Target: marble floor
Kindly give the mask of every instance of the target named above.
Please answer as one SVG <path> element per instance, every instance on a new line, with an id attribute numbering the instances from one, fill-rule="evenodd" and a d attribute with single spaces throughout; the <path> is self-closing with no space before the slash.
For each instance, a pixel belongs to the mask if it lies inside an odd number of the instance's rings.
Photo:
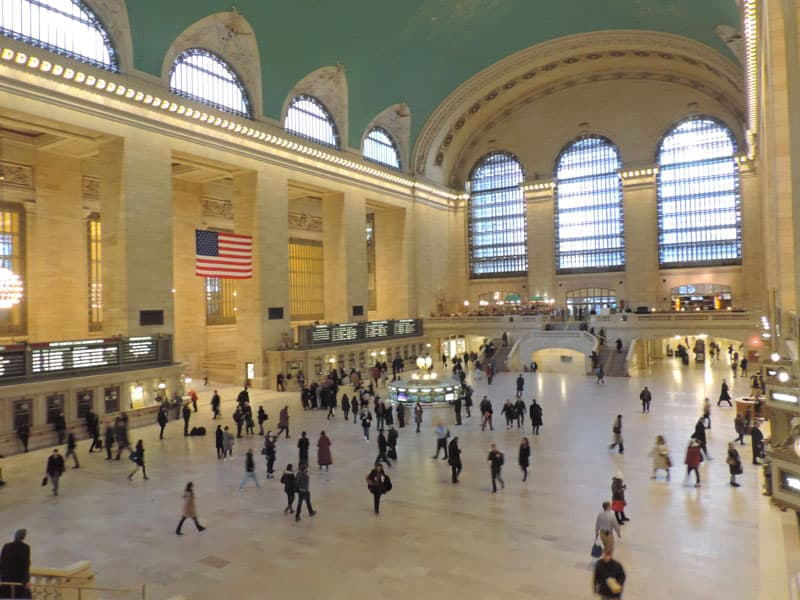
<path id="1" fill-rule="evenodd" d="M 160 442 L 156 425 L 132 432 L 132 440 L 144 439 L 150 481 L 126 480 L 130 461 L 108 462 L 80 442 L 81 470 L 67 470 L 57 499 L 39 486 L 48 450 L 3 459 L 7 487 L 0 489 L 0 537 L 8 541 L 17 527 L 27 527 L 35 565 L 57 567 L 85 559 L 92 562 L 102 586 L 123 587 L 147 583 L 148 598 L 162 599 L 180 594 L 192 599 L 269 597 L 332 600 L 359 598 L 576 600 L 590 598 L 590 558 L 594 521 L 602 501 L 609 498 L 611 475 L 622 469 L 627 486 L 629 523 L 624 526 L 616 554 L 628 573 L 625 599 L 670 600 L 755 599 L 784 600 L 791 566 L 770 530 L 796 538 L 795 518 L 770 507 L 760 493 L 760 470 L 750 465 L 750 447 L 742 448 L 745 467 L 741 489 L 730 488 L 724 456 L 727 442 L 733 437 L 733 409 L 714 407 L 709 442 L 713 460 L 701 466 L 702 488 L 683 486 L 682 457 L 705 395 L 716 398 L 721 378 L 731 375 L 727 367 L 681 367 L 673 361 L 657 364 L 652 375 L 595 383 L 593 378 L 544 373 L 526 376 L 525 400 L 535 396 L 545 409 L 541 436 L 532 437 L 532 471 L 524 484 L 515 460 L 522 431 L 507 431 L 496 417 L 495 432 L 481 432 L 476 416 L 455 428 L 450 410 L 429 410 L 421 434 L 408 427 L 399 434 L 399 462 L 389 471 L 395 487 L 384 499 L 381 516 L 374 515 L 364 478 L 376 455 L 375 441 L 364 443 L 359 426 L 338 418 L 327 422 L 323 411 L 302 412 L 297 393 L 251 392 L 254 406 L 265 405 L 273 428 L 281 405 L 291 406 L 291 439 L 279 441 L 277 466 L 297 462 L 296 439 L 306 429 L 313 442 L 322 428 L 332 437 L 334 466 L 322 474 L 312 466 L 311 493 L 317 516 L 297 522 L 283 514 L 284 496 L 278 480 L 263 481 L 264 460 L 257 454 L 261 490 L 251 485 L 238 492 L 246 447 L 260 448 L 261 438 L 242 439 L 232 460 L 216 460 L 213 437 L 183 438 L 179 422 L 168 423 L 165 439 Z M 463 447 L 464 472 L 459 486 L 450 485 L 447 463 L 430 458 L 435 445 L 433 428 L 438 420 L 447 421 Z M 657 434 L 666 435 L 677 467 L 671 482 L 651 480 L 648 453 Z M 173 533 L 180 511 L 183 485 L 194 480 L 200 518 L 208 530 L 199 535 L 189 522 L 182 538 Z M 491 441 L 506 453 L 505 490 L 492 495 L 486 457 Z M 488 392 L 498 415 L 503 399 L 513 394 L 515 374 L 503 374 L 489 388 L 484 380 L 475 384 L 477 398 Z M 618 412 L 624 415 L 625 455 L 608 452 L 612 420 Z M 211 390 L 201 392 L 201 412 L 194 420 L 213 432 L 208 403 Z M 652 413 L 642 416 L 637 395 L 645 383 L 653 392 Z M 238 389 L 221 389 L 228 425 Z M 736 395 L 747 394 L 747 380 L 735 380 Z"/>

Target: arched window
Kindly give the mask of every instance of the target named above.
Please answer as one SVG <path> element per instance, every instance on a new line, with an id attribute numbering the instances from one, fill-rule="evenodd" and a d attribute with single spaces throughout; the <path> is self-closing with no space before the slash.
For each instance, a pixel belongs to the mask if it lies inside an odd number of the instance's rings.
<path id="1" fill-rule="evenodd" d="M 661 267 L 693 266 L 741 264 L 741 218 L 738 164 L 735 157 L 737 146 L 733 133 L 727 126 L 709 117 L 692 117 L 677 124 L 666 134 L 658 149 L 657 162 L 659 167 L 658 186 L 659 261 Z"/>
<path id="2" fill-rule="evenodd" d="M 1 0 L 0 5 L 0 32 L 4 35 L 95 66 L 115 72 L 119 70 L 115 52 L 106 29 L 90 9 L 80 0 Z"/>
<path id="3" fill-rule="evenodd" d="M 400 169 L 400 155 L 396 144 L 387 131 L 379 127 L 373 127 L 366 136 L 362 145 L 362 154 L 367 160 L 396 169 Z"/>
<path id="4" fill-rule="evenodd" d="M 299 95 L 292 99 L 288 108 L 284 124 L 286 131 L 295 135 L 318 143 L 336 148 L 339 148 L 339 135 L 333 119 L 325 106 L 317 99 L 308 95 Z"/>
<path id="5" fill-rule="evenodd" d="M 524 179 L 523 167 L 513 155 L 503 152 L 494 152 L 484 157 L 476 164 L 471 177 L 471 191 L 469 217 L 469 239 L 470 277 L 476 278 L 503 277 L 525 275 L 528 268 L 527 251 L 526 206 L 524 196 L 520 185 Z"/>
<path id="6" fill-rule="evenodd" d="M 555 228 L 556 266 L 558 273 L 566 273 L 600 271 L 614 271 L 624 269 L 625 260 L 622 183 L 617 172 L 621 165 L 620 157 L 614 144 L 604 137 L 593 135 L 580 138 L 569 144 L 562 152 L 556 164 Z"/>
<path id="7" fill-rule="evenodd" d="M 206 104 L 223 111 L 247 117 L 252 116 L 249 100 L 244 86 L 238 76 L 227 62 L 217 55 L 207 50 L 199 48 L 191 48 L 180 53 L 175 59 L 170 74 L 170 91 L 185 98 Z"/>

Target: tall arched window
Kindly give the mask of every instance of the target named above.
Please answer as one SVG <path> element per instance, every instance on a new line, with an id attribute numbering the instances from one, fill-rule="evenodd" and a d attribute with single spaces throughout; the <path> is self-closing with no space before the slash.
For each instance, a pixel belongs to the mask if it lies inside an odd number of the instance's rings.
<path id="1" fill-rule="evenodd" d="M 677 124 L 665 135 L 658 149 L 657 162 L 659 167 L 658 184 L 659 261 L 661 267 L 693 266 L 741 264 L 741 215 L 738 164 L 735 157 L 737 146 L 734 134 L 727 126 L 709 117 L 692 117 Z"/>
<path id="2" fill-rule="evenodd" d="M 362 154 L 366 159 L 376 163 L 396 169 L 400 169 L 400 156 L 398 148 L 395 142 L 388 132 L 382 128 L 378 127 L 373 127 L 366 136 L 362 145 Z"/>
<path id="3" fill-rule="evenodd" d="M 525 275 L 528 269 L 527 250 L 526 207 L 524 196 L 520 185 L 525 178 L 521 163 L 511 154 L 504 152 L 494 152 L 485 156 L 475 165 L 471 177 L 471 191 L 469 217 L 469 242 L 470 274 L 471 278 L 503 277 Z"/>
<path id="4" fill-rule="evenodd" d="M 223 111 L 247 117 L 252 117 L 249 99 L 245 88 L 240 79 L 228 63 L 216 54 L 201 48 L 191 48 L 180 53 L 175 59 L 170 74 L 170 91 L 175 94 L 213 107 Z"/>
<path id="5" fill-rule="evenodd" d="M 293 98 L 288 107 L 284 125 L 286 131 L 300 137 L 325 145 L 337 148 L 339 147 L 339 135 L 334 121 L 327 109 L 318 99 L 308 95 L 300 95 Z"/>
<path id="6" fill-rule="evenodd" d="M 562 273 L 623 270 L 625 262 L 622 183 L 617 172 L 622 164 L 617 150 L 611 141 L 601 136 L 591 135 L 574 140 L 562 151 L 557 162 L 555 174 L 556 181 L 555 234 L 557 272 Z"/>
<path id="7" fill-rule="evenodd" d="M 0 33 L 4 35 L 95 66 L 107 70 L 118 71 L 118 63 L 115 52 L 106 29 L 92 11 L 80 0 L 1 0 L 0 5 Z"/>

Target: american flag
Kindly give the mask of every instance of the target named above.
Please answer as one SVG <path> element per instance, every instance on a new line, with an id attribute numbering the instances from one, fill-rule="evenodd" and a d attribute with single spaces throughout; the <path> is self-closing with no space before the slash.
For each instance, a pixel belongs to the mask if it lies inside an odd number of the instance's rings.
<path id="1" fill-rule="evenodd" d="M 196 265 L 195 272 L 197 276 L 227 279 L 247 279 L 252 278 L 252 237 L 230 233 L 202 230 L 196 230 Z"/>

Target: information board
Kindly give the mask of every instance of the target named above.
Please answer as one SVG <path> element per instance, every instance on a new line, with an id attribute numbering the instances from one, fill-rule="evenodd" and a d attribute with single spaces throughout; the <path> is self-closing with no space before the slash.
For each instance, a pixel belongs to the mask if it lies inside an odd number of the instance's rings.
<path id="1" fill-rule="evenodd" d="M 127 364 L 130 363 L 136 363 L 153 362 L 158 360 L 158 351 L 157 340 L 149 336 L 144 337 L 133 337 L 128 339 L 123 346 L 123 362 Z"/>
<path id="2" fill-rule="evenodd" d="M 345 344 L 349 343 L 381 341 L 395 338 L 421 336 L 423 333 L 422 320 L 407 319 L 406 320 L 384 321 L 376 321 L 327 325 L 317 325 L 300 327 L 298 333 L 301 345 L 308 347 Z"/>
<path id="3" fill-rule="evenodd" d="M 90 369 L 94 368 L 118 366 L 120 362 L 118 340 L 95 339 L 31 345 L 31 373 L 37 374 L 79 369 Z"/>
<path id="4" fill-rule="evenodd" d="M 25 346 L 21 344 L 19 345 L 14 345 L 0 346 L 0 379 L 7 378 L 21 377 L 25 375 L 26 370 L 25 365 Z"/>

